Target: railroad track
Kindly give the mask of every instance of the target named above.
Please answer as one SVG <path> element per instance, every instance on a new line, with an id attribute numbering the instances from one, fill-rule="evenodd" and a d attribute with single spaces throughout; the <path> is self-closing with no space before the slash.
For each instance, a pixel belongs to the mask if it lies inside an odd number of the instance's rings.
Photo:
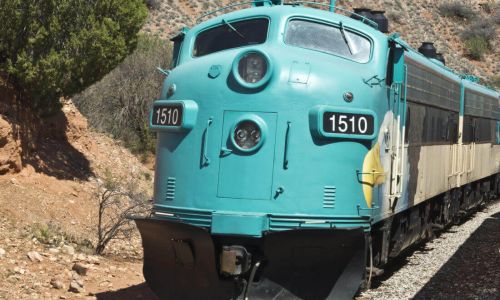
<path id="1" fill-rule="evenodd" d="M 357 296 L 356 300 L 381 299 L 479 299 L 483 300 L 492 299 L 500 299 L 500 198 L 481 209 L 458 225 L 453 226 L 440 234 L 434 239 L 414 247 L 404 255 L 400 256 L 387 265 L 383 275 L 374 278 L 371 290 L 366 291 Z"/>

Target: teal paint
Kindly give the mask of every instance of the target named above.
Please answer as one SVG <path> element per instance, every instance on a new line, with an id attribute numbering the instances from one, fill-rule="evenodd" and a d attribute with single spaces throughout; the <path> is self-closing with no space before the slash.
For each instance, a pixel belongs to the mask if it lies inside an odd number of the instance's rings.
<path id="1" fill-rule="evenodd" d="M 330 0 L 330 4 L 329 8 L 330 12 L 334 12 L 335 10 L 335 8 L 336 0 Z"/>
<path id="2" fill-rule="evenodd" d="M 500 144 L 500 121 L 498 121 L 496 122 L 497 126 L 496 131 L 496 136 L 497 144 Z"/>
<path id="3" fill-rule="evenodd" d="M 215 232 L 229 234 L 235 225 L 221 220 L 232 215 L 250 214 L 264 216 L 265 222 L 254 222 L 245 232 L 245 227 L 238 228 L 238 234 L 255 236 L 259 225 L 261 232 L 283 228 L 291 228 L 297 224 L 309 228 L 369 226 L 371 221 L 360 215 L 357 206 L 366 207 L 361 183 L 357 180 L 356 171 L 362 168 L 364 158 L 373 142 L 386 109 L 380 106 L 386 94 L 385 85 L 369 87 L 362 83 L 362 78 L 369 78 L 375 74 L 385 74 L 387 63 L 387 37 L 370 26 L 344 16 L 303 7 L 276 6 L 256 8 L 238 11 L 222 16 L 229 22 L 257 15 L 267 17 L 271 20 L 266 43 L 237 49 L 231 49 L 197 58 L 191 56 L 196 35 L 207 28 L 221 24 L 222 17 L 218 17 L 194 27 L 186 34 L 178 65 L 164 83 L 163 100 L 169 85 L 176 84 L 176 92 L 168 101 L 181 101 L 192 98 L 198 105 L 197 123 L 192 130 L 181 132 L 158 131 L 157 170 L 155 180 L 155 210 L 174 214 L 172 218 L 205 227 L 214 227 L 205 214 L 218 214 Z M 281 34 L 289 18 L 297 15 L 338 25 L 341 20 L 345 28 L 368 37 L 372 44 L 371 60 L 366 64 L 357 63 L 343 57 L 285 45 Z M 376 116 L 376 131 L 372 139 L 348 141 L 331 137 L 327 138 L 311 134 L 309 111 L 317 105 L 331 106 L 346 111 L 370 112 Z M 252 89 L 244 88 L 233 77 L 233 64 L 243 52 L 253 49 L 265 53 L 274 66 L 266 85 Z M 264 120 L 268 128 L 263 146 L 255 153 L 239 153 L 230 140 L 230 132 L 237 119 L 249 114 L 258 116 Z M 305 222 L 284 222 L 291 227 L 267 226 L 273 215 L 288 216 L 293 219 L 296 214 L 304 215 Z M 337 186 L 335 208 L 323 207 L 324 186 Z M 168 178 L 176 178 L 175 200 L 164 201 Z M 215 78 L 208 76 L 210 66 L 220 66 L 220 75 Z M 329 223 L 308 222 L 306 217 L 323 216 Z M 343 93 L 352 91 L 356 100 L 350 103 L 343 100 Z M 291 74 L 300 76 L 298 83 L 290 82 Z M 204 155 L 209 158 L 210 164 L 205 163 Z M 346 216 L 350 216 L 348 223 L 343 223 Z M 292 134 L 289 125 L 293 123 Z M 211 117 L 211 125 L 206 124 Z M 290 161 L 285 169 L 285 161 Z"/>
<path id="4" fill-rule="evenodd" d="M 279 5 L 258 7 L 237 11 L 205 21 L 186 32 L 179 54 L 178 64 L 164 82 L 160 103 L 185 103 L 189 117 L 182 125 L 183 130 L 172 128 L 155 128 L 158 134 L 154 205 L 154 211 L 163 213 L 158 218 L 184 222 L 209 229 L 215 234 L 233 234 L 256 237 L 266 232 L 300 228 L 339 228 L 362 227 L 369 231 L 371 224 L 385 218 L 381 209 L 374 207 L 369 217 L 361 183 L 356 173 L 362 169 L 365 156 L 380 138 L 381 123 L 392 108 L 388 104 L 393 96 L 384 81 L 372 87 L 362 81 L 379 74 L 378 79 L 386 75 L 389 53 L 389 37 L 362 22 L 323 10 L 317 10 L 300 6 Z M 362 65 L 341 56 L 286 45 L 283 36 L 289 19 L 299 17 L 339 26 L 340 21 L 346 29 L 368 37 L 372 46 L 370 61 Z M 263 44 L 227 50 L 196 58 L 192 54 L 195 38 L 200 31 L 222 24 L 222 19 L 229 21 L 266 16 L 270 21 L 267 41 Z M 320 108 L 348 112 L 369 113 L 375 116 L 375 134 L 365 139 L 355 135 L 350 137 L 330 136 L 321 130 Z M 234 65 L 241 54 L 252 49 L 265 54 L 273 65 L 266 84 L 260 86 L 244 87 L 235 77 Z M 258 151 L 247 153 L 239 152 L 232 142 L 231 134 L 237 121 L 251 116 L 258 117 L 266 124 L 264 141 Z M 396 66 L 404 65 L 403 56 L 408 56 L 430 69 L 457 83 L 461 81 L 459 76 L 423 57 L 397 36 L 391 38 L 401 47 Z M 324 188 L 335 186 L 335 204 L 333 208 L 324 206 Z M 167 201 L 165 195 L 169 195 L 169 183 L 175 179 L 175 196 Z M 395 213 L 407 209 L 408 201 L 401 200 L 396 208 Z M 343 97 L 345 91 L 354 93 L 354 101 L 347 103 Z M 167 100 L 168 87 L 176 84 L 176 92 Z M 403 68 L 397 79 L 402 83 L 406 78 Z M 211 66 L 218 66 L 217 71 L 210 76 Z M 471 89 L 483 89 L 471 83 Z M 381 198 L 373 201 L 378 204 L 385 200 Z"/>
<path id="5" fill-rule="evenodd" d="M 210 67 L 208 74 L 209 77 L 213 79 L 217 78 L 221 73 L 222 69 L 222 66 L 220 65 L 214 65 Z"/>
<path id="6" fill-rule="evenodd" d="M 232 151 L 226 155 L 221 155 L 219 159 L 219 177 L 217 196 L 223 198 L 232 198 L 250 200 L 271 200 L 273 184 L 273 170 L 275 151 L 277 113 L 225 111 L 221 143 L 221 149 L 231 149 Z M 235 143 L 234 139 L 235 127 L 241 122 L 246 120 L 255 121 L 261 129 L 261 137 L 260 142 L 255 148 L 250 151 L 241 148 Z"/>
<path id="7" fill-rule="evenodd" d="M 222 213 L 216 213 L 212 215 L 212 220 L 211 233 L 214 234 L 239 235 L 244 235 L 256 237 L 261 237 L 263 232 L 268 226 L 268 219 L 266 215 L 249 215 L 241 214 L 233 212 L 229 213 Z"/>
<path id="8" fill-rule="evenodd" d="M 406 73 L 405 69 L 404 56 L 404 52 L 405 50 L 401 47 L 396 47 L 396 46 L 392 48 L 393 54 L 393 71 L 394 69 L 393 78 L 393 83 L 398 84 L 402 84 L 405 80 Z"/>

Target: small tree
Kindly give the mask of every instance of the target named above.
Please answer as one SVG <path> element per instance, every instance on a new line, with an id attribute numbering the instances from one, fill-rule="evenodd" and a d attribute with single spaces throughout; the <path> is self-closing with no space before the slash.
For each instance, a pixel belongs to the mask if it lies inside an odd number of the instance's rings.
<path id="1" fill-rule="evenodd" d="M 2 25 L 0 32 L 0 73 L 6 73 L 10 81 L 31 100 L 33 107 L 48 113 L 58 106 L 59 97 L 73 95 L 100 79 L 126 57 L 135 48 L 137 40 L 136 34 L 142 26 L 147 15 L 147 9 L 143 0 L 106 0 L 92 1 L 70 0 L 1 0 L 0 5 L 0 18 Z"/>
<path id="2" fill-rule="evenodd" d="M 137 180 L 133 179 L 127 182 L 125 186 L 122 186 L 123 179 L 120 180 L 114 179 L 111 173 L 107 171 L 103 181 L 99 187 L 98 198 L 97 243 L 96 242 L 95 253 L 99 255 L 103 253 L 107 245 L 114 239 L 131 239 L 132 235 L 135 230 L 135 226 L 132 221 L 126 217 L 132 214 L 137 215 L 147 214 L 150 210 L 150 206 L 147 195 L 139 190 L 137 186 Z"/>

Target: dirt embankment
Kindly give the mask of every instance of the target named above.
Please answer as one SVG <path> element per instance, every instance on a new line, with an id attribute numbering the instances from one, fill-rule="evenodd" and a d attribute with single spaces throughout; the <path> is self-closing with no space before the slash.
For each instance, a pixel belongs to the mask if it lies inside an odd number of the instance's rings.
<path id="1" fill-rule="evenodd" d="M 62 100 L 62 109 L 52 117 L 40 118 L 28 109 L 18 93 L 4 81 L 0 81 L 0 299 L 124 299 L 113 291 L 143 283 L 140 240 L 137 235 L 131 240 L 119 240 L 111 242 L 104 257 L 93 257 L 91 244 L 95 244 L 98 201 L 98 187 L 109 173 L 120 183 L 134 182 L 141 191 L 151 194 L 153 173 L 118 142 L 106 135 L 89 129 L 87 122 L 70 100 Z M 76 263 L 83 264 L 86 271 L 74 270 Z M 145 299 L 149 299 L 146 290 L 141 292 Z"/>

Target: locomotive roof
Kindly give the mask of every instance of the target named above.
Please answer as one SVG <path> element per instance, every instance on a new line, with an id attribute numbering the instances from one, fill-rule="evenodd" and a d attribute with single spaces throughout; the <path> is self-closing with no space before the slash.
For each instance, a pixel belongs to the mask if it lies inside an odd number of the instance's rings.
<path id="1" fill-rule="evenodd" d="M 403 40 L 397 36 L 389 36 L 363 22 L 341 14 L 335 13 L 325 10 L 297 5 L 275 5 L 271 6 L 254 7 L 238 10 L 225 14 L 220 15 L 198 24 L 188 31 L 187 36 L 195 35 L 206 28 L 218 25 L 225 21 L 229 21 L 261 16 L 281 20 L 286 20 L 292 17 L 305 17 L 322 21 L 337 23 L 342 22 L 345 26 L 362 31 L 367 34 L 377 43 L 387 43 L 390 38 L 404 46 L 407 51 L 407 56 L 430 69 L 443 75 L 454 81 L 459 81 L 465 77 L 445 66 L 426 57 L 413 48 Z M 490 96 L 500 98 L 500 93 L 489 88 L 469 80 L 464 80 L 464 85 L 468 88 Z"/>
<path id="2" fill-rule="evenodd" d="M 288 19 L 289 17 L 300 16 L 337 23 L 341 21 L 346 26 L 359 29 L 365 32 L 375 39 L 378 38 L 386 39 L 388 37 L 376 29 L 362 22 L 340 14 L 324 10 L 302 6 L 282 5 L 275 5 L 273 6 L 253 7 L 235 11 L 212 18 L 199 24 L 192 28 L 192 31 L 197 32 L 208 27 L 220 24 L 224 20 L 228 21 L 258 16 L 266 16 L 275 19 Z"/>

